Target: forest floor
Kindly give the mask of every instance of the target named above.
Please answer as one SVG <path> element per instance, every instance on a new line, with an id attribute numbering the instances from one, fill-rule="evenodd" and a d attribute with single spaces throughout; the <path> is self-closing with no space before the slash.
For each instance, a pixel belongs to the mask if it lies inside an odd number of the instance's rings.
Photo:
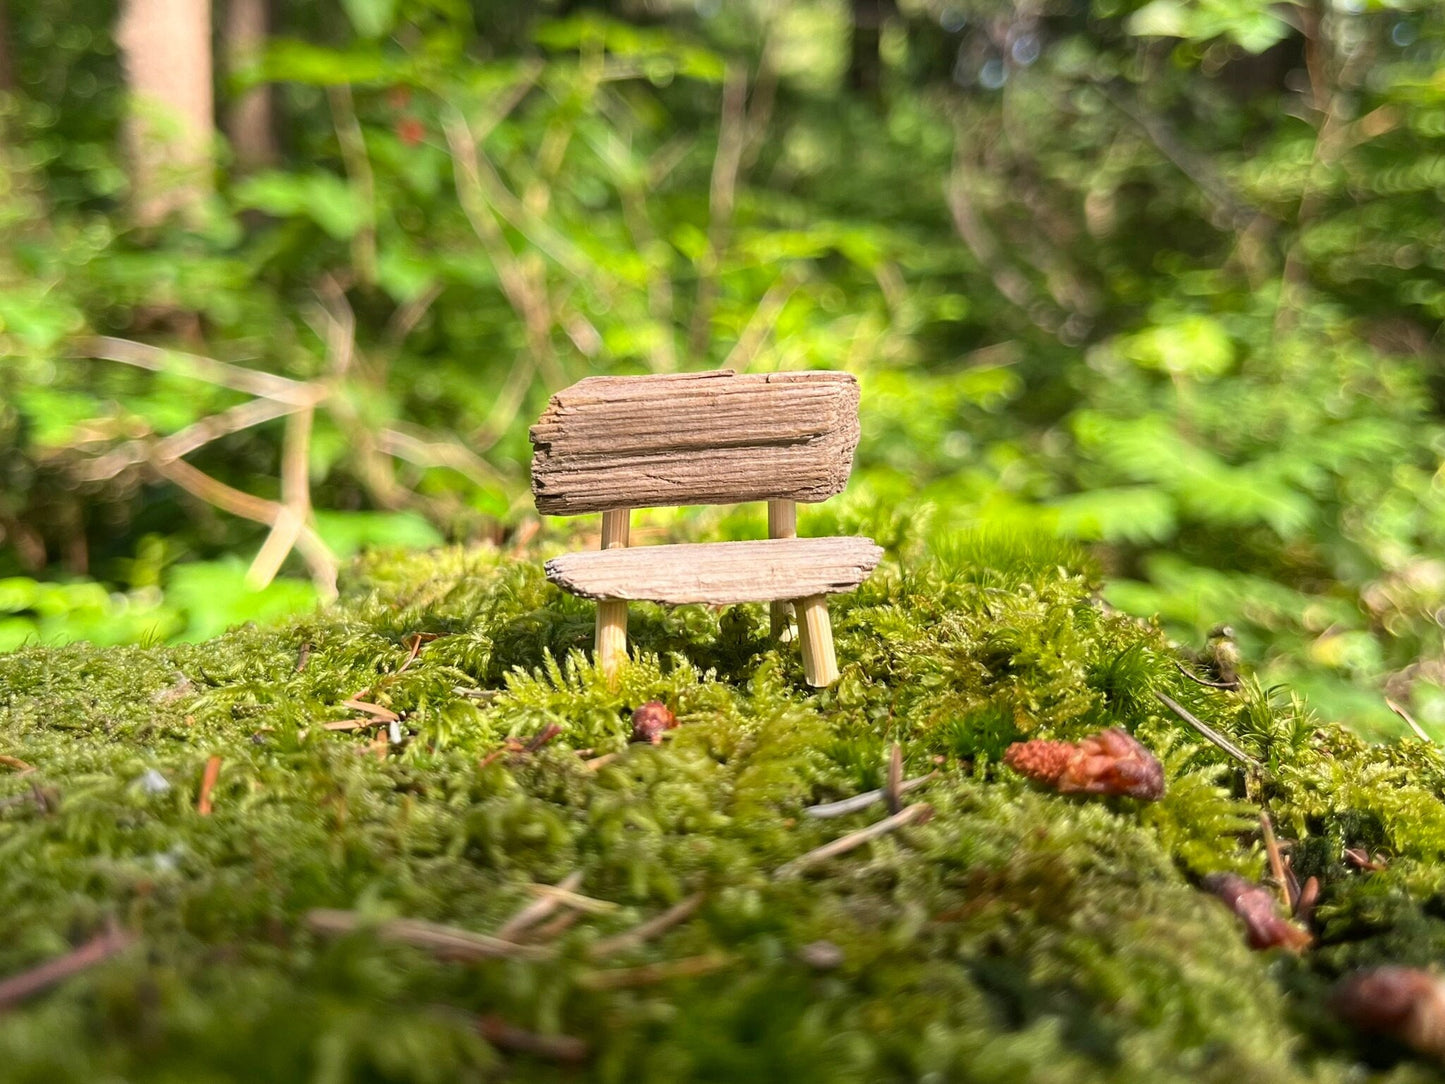
<path id="1" fill-rule="evenodd" d="M 1372 746 L 1279 693 L 1206 688 L 1155 627 L 1108 611 L 1074 555 L 1028 539 L 973 536 L 939 556 L 891 557 L 858 593 L 833 600 L 842 681 L 824 692 L 805 687 L 795 651 L 769 643 L 766 608 L 632 607 L 633 661 L 613 688 L 586 660 L 593 609 L 546 584 L 537 561 L 478 551 L 367 558 L 337 606 L 275 628 L 244 627 L 197 646 L 27 648 L 0 658 L 0 1074 L 5 1081 L 446 1081 L 496 1078 L 634 1080 L 1414 1081 L 1441 1077 L 1402 1048 L 1358 1038 L 1328 1011 L 1330 988 L 1354 968 L 1384 963 L 1427 965 L 1445 952 L 1445 756 L 1419 740 Z M 1130 732 L 1164 764 L 1162 799 L 1057 794 L 1002 763 L 1019 739 L 1079 739 L 1112 726 Z M 1320 885 L 1306 949 L 1251 951 L 1242 922 L 1201 881 L 1211 873 L 1268 874 L 1260 813 L 1268 812 L 1297 881 Z M 660 700 L 679 721 L 657 744 L 633 741 L 633 709 Z M 924 781 L 897 797 L 830 818 L 808 808 L 888 787 L 900 777 Z M 1237 747 L 1228 753 L 1163 705 L 1162 692 Z"/>

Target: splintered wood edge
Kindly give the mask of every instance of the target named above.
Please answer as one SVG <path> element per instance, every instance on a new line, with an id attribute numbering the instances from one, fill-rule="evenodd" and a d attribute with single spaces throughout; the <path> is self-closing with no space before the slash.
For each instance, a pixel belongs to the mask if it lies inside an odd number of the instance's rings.
<path id="1" fill-rule="evenodd" d="M 696 603 L 717 605 L 799 599 L 851 591 L 864 581 L 877 565 L 884 551 L 871 540 L 859 537 L 808 538 L 640 547 L 628 550 L 592 551 L 562 555 L 546 562 L 547 579 L 572 594 L 594 600 L 649 601 L 676 605 Z"/>
<path id="2" fill-rule="evenodd" d="M 767 499 L 819 502 L 839 493 L 846 485 L 859 435 L 857 381 L 848 373 L 817 371 L 781 375 L 681 374 L 658 377 L 593 377 L 556 394 L 530 433 L 533 446 L 532 487 L 539 513 L 573 515 L 616 508 L 725 503 Z"/>

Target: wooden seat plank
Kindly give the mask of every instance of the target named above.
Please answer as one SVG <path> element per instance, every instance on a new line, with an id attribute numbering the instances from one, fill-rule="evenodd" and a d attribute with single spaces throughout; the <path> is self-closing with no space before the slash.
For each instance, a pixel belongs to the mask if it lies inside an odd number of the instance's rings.
<path id="1" fill-rule="evenodd" d="M 546 562 L 547 579 L 581 598 L 650 601 L 671 604 L 702 603 L 716 605 L 795 599 L 851 591 L 867 578 L 882 556 L 882 549 L 870 539 L 859 537 L 823 537 L 667 545 L 571 553 Z"/>

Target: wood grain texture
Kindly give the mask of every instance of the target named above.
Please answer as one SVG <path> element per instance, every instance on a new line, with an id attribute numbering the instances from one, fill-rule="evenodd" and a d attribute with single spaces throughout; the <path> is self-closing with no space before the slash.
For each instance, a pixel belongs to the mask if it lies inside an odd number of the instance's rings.
<path id="1" fill-rule="evenodd" d="M 654 376 L 588 378 L 555 395 L 531 432 L 533 491 L 539 513 L 571 515 L 617 508 L 730 503 L 755 500 L 821 501 L 843 491 L 859 435 L 857 382 L 849 373 L 821 371 L 746 375 L 724 370 Z"/>
<path id="2" fill-rule="evenodd" d="M 855 536 L 670 545 L 571 553 L 546 562 L 547 578 L 571 593 L 590 599 L 646 600 L 670 604 L 701 603 L 719 605 L 801 598 L 851 591 L 865 579 L 881 559 L 882 551 L 872 540 Z"/>

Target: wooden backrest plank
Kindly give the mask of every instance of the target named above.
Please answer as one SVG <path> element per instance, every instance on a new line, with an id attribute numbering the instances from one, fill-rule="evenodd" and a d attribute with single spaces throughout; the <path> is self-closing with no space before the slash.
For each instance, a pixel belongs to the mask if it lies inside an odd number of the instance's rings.
<path id="1" fill-rule="evenodd" d="M 823 501 L 845 487 L 858 437 L 858 386 L 850 374 L 835 372 L 741 374 L 725 371 L 657 376 L 588 378 L 554 396 L 542 417 L 531 430 L 533 491 L 542 514 L 570 515 L 616 508 L 726 503 L 756 500 Z"/>

